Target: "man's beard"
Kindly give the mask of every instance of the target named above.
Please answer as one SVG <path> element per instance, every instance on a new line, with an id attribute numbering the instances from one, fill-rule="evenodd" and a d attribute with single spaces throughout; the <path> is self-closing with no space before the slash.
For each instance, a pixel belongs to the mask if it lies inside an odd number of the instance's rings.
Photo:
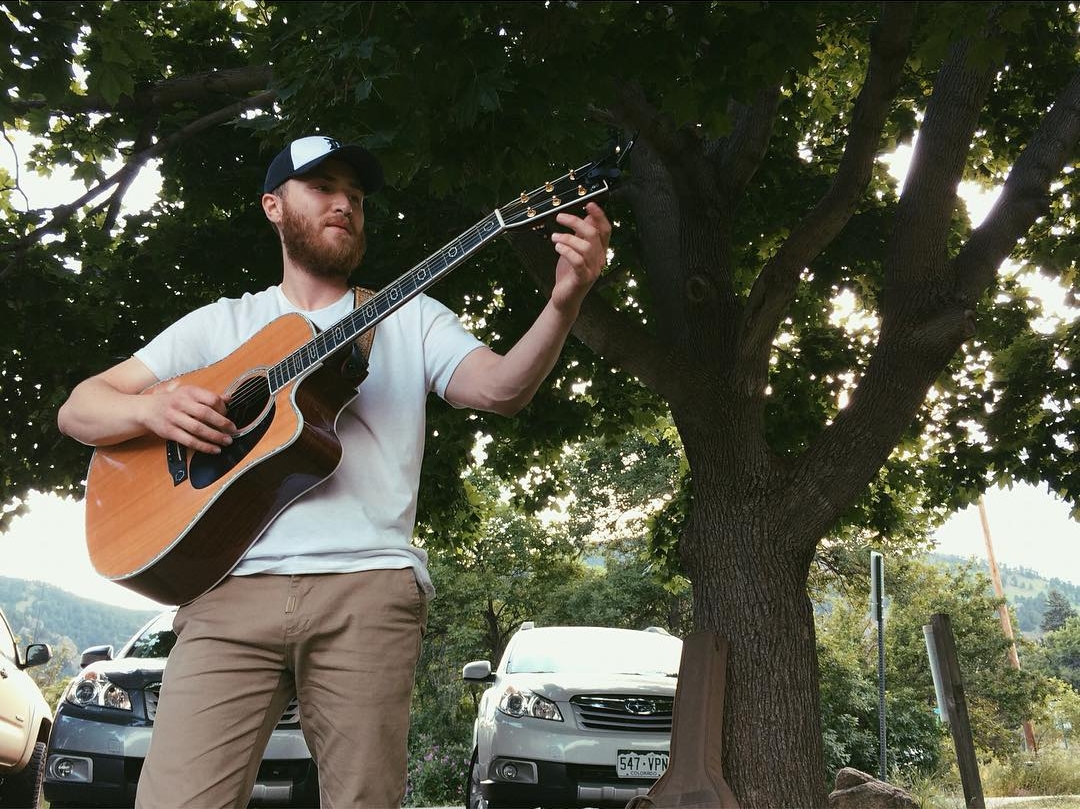
<path id="1" fill-rule="evenodd" d="M 366 239 L 363 230 L 355 234 L 353 239 L 334 244 L 322 237 L 325 224 L 308 220 L 293 212 L 288 203 L 282 205 L 281 236 L 286 251 L 293 262 L 315 276 L 328 279 L 347 278 L 359 265 L 366 249 Z"/>

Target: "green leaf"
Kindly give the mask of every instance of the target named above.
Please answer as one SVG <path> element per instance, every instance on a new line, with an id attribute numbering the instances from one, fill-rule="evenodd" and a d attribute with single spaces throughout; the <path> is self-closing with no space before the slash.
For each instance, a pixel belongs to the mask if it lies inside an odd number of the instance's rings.
<path id="1" fill-rule="evenodd" d="M 125 95 L 131 94 L 134 90 L 134 78 L 130 70 L 126 69 L 124 65 L 113 62 L 101 62 L 90 66 L 87 81 L 88 92 L 93 96 L 101 96 L 109 105 L 114 105 Z"/>

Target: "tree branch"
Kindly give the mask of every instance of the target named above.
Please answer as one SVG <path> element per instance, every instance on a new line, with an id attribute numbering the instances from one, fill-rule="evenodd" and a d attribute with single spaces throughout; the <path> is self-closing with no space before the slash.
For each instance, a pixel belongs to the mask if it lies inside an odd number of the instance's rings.
<path id="1" fill-rule="evenodd" d="M 138 113 L 163 109 L 174 104 L 199 101 L 215 95 L 245 96 L 250 93 L 268 88 L 273 80 L 273 68 L 267 64 L 210 71 L 183 76 L 167 80 L 136 90 L 134 94 L 122 96 L 115 105 L 101 97 L 70 94 L 65 98 L 62 109 L 52 109 L 58 113 L 78 113 L 101 112 Z M 11 99 L 6 102 L 19 115 L 49 107 L 48 101 L 41 99 Z"/>
<path id="2" fill-rule="evenodd" d="M 112 230 L 121 211 L 123 199 L 145 162 L 145 158 L 137 162 L 134 156 L 128 164 L 132 169 L 118 182 L 116 190 L 110 195 L 109 208 L 102 229 L 106 234 Z M 145 118 L 133 146 L 136 156 L 150 148 L 152 144 L 153 133 L 157 124 L 157 116 Z"/>
<path id="3" fill-rule="evenodd" d="M 0 272 L 0 281 L 7 276 L 29 247 L 46 234 L 58 231 L 76 212 L 111 187 L 130 182 L 146 162 L 164 153 L 174 146 L 209 128 L 231 120 L 241 113 L 273 102 L 277 96 L 277 90 L 267 90 L 255 96 L 229 105 L 190 123 L 153 146 L 135 154 L 116 172 L 92 188 L 72 203 L 54 207 L 52 219 L 14 242 L 0 246 L 0 253 L 9 252 L 14 254 L 11 261 Z"/>
<path id="4" fill-rule="evenodd" d="M 798 460 L 795 473 L 825 507 L 819 511 L 823 519 L 836 519 L 844 505 L 855 499 L 888 458 L 925 399 L 926 392 L 943 371 L 970 329 L 970 317 L 950 296 L 952 280 L 946 247 L 958 190 L 974 130 L 994 76 L 993 66 L 973 67 L 969 59 L 970 43 L 964 40 L 953 47 L 937 76 L 899 204 L 886 266 L 886 285 L 880 304 L 882 323 L 876 349 L 849 403 Z"/>
<path id="5" fill-rule="evenodd" d="M 678 130 L 672 121 L 657 111 L 649 102 L 636 84 L 626 84 L 617 99 L 614 112 L 617 118 L 639 133 L 639 138 L 647 142 L 670 175 L 680 196 L 690 194 L 696 198 L 701 198 L 701 176 L 699 159 L 702 152 L 701 141 L 684 130 Z"/>
<path id="6" fill-rule="evenodd" d="M 0 126 L 0 132 L 2 132 L 4 140 L 8 144 L 13 156 L 14 179 L 15 183 L 13 190 L 17 191 L 22 197 L 28 210 L 30 206 L 29 200 L 22 188 L 20 180 L 20 167 L 16 148 L 14 143 L 9 136 L 5 126 Z"/>
<path id="7" fill-rule="evenodd" d="M 727 189 L 725 196 L 729 199 L 738 199 L 763 160 L 770 140 L 781 94 L 779 85 L 760 90 L 754 104 L 747 106 L 732 102 L 728 107 L 735 121 L 732 133 L 718 143 L 717 182 Z"/>
<path id="8" fill-rule="evenodd" d="M 990 286 L 998 269 L 1020 239 L 1049 207 L 1048 178 L 1058 176 L 1069 159 L 1075 156 L 1080 137 L 1080 70 L 1076 71 L 1056 100 L 1011 170 L 998 199 L 980 226 L 974 230 L 969 239 L 953 261 L 958 299 L 971 309 Z"/>
<path id="9" fill-rule="evenodd" d="M 897 211 L 896 224 L 886 263 L 885 282 L 881 305 L 883 321 L 893 316 L 895 308 L 930 298 L 945 291 L 947 260 L 947 239 L 970 144 L 986 97 L 992 85 L 994 70 L 989 66 L 976 69 L 969 64 L 970 40 L 963 40 L 954 45 L 937 76 L 906 176 Z"/>
<path id="10" fill-rule="evenodd" d="M 915 10 L 914 3 L 883 3 L 881 19 L 871 35 L 870 57 L 865 80 L 853 109 L 850 132 L 839 166 L 827 192 L 792 232 L 778 251 L 767 263 L 753 285 L 745 311 L 740 346 L 740 366 L 746 370 L 745 389 L 760 393 L 766 386 L 769 356 L 774 336 L 785 313 L 794 299 L 801 271 L 839 234 L 850 219 L 870 181 L 883 127 L 899 85 L 909 49 Z"/>

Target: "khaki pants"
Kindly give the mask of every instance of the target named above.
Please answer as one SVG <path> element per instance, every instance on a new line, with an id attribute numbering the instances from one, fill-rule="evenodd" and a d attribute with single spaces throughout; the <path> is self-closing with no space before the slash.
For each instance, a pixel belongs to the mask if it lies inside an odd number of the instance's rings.
<path id="1" fill-rule="evenodd" d="M 166 667 L 152 742 L 139 784 L 136 805 L 141 809 L 243 807 L 248 804 L 265 744 L 293 693 L 299 698 L 303 734 L 318 768 L 322 807 L 398 808 L 405 793 L 410 699 L 428 607 L 411 569 L 338 574 L 232 576 L 178 612 L 175 625 L 179 638 Z"/>

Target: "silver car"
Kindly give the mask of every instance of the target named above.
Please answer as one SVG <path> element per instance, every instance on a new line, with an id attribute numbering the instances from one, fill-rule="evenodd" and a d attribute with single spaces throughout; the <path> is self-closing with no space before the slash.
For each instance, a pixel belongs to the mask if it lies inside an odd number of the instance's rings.
<path id="1" fill-rule="evenodd" d="M 631 798 L 646 793 L 668 765 L 674 700 L 683 642 L 661 629 L 633 630 L 602 627 L 536 627 L 529 621 L 511 639 L 496 670 L 485 660 L 471 662 L 462 669 L 465 681 L 488 686 L 481 697 L 474 726 L 467 804 L 470 809 L 494 809 L 498 807 L 624 807 Z"/>

